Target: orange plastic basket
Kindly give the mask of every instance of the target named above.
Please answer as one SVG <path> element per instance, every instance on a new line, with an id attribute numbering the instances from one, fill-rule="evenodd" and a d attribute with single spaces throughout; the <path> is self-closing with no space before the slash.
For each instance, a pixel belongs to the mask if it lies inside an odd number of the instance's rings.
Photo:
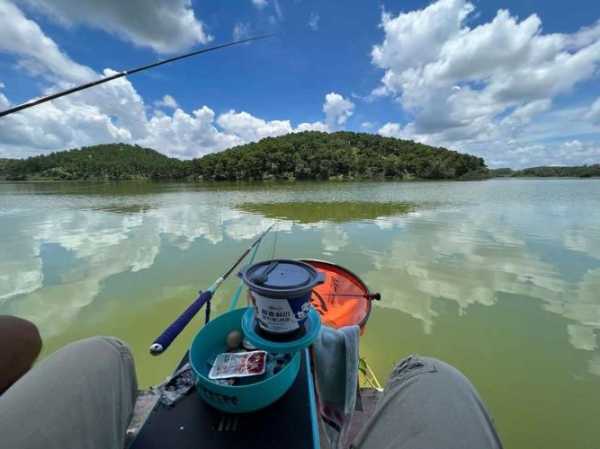
<path id="1" fill-rule="evenodd" d="M 329 262 L 309 259 L 304 261 L 325 275 L 325 282 L 312 289 L 311 303 L 321 316 L 322 323 L 331 327 L 338 328 L 345 326 L 356 325 L 360 326 L 362 336 L 371 310 L 371 300 L 380 298 L 380 294 L 371 294 L 365 283 L 356 275 L 345 268 Z"/>

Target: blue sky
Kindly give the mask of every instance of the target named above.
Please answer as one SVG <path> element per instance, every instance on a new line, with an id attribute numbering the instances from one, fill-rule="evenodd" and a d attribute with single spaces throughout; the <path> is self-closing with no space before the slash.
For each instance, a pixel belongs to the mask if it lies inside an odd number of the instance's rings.
<path id="1" fill-rule="evenodd" d="M 162 0 L 0 0 L 0 109 L 47 92 L 100 76 L 106 69 L 121 70 L 187 50 L 264 32 L 277 32 L 275 38 L 214 53 L 164 67 L 0 120 L 0 156 L 18 157 L 103 142 L 121 141 L 150 146 L 170 155 L 189 158 L 268 136 L 309 129 L 368 131 L 442 146 L 483 156 L 490 166 L 520 167 L 547 164 L 600 163 L 600 2 L 573 0 L 567 5 L 556 1 L 468 1 L 460 0 L 371 2 L 362 0 L 326 2 L 303 0 L 254 0 L 214 1 Z"/>

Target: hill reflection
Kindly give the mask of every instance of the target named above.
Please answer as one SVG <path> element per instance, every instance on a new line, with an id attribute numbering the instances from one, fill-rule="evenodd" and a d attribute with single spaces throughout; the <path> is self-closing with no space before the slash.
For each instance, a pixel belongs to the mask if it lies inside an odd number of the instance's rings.
<path id="1" fill-rule="evenodd" d="M 362 201 L 352 202 L 348 201 L 332 202 L 304 202 L 244 203 L 235 207 L 240 210 L 247 212 L 258 213 L 268 218 L 288 220 L 305 224 L 324 222 L 342 223 L 351 221 L 368 220 L 404 214 L 412 211 L 416 208 L 412 203 L 398 202 L 372 202 Z"/>

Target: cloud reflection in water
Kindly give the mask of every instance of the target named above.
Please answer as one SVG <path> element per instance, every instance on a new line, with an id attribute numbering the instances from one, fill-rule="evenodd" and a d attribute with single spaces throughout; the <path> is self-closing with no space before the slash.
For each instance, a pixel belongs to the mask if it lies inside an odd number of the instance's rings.
<path id="1" fill-rule="evenodd" d="M 600 211 L 589 211 L 584 218 L 572 219 L 570 209 L 541 210 L 534 207 L 492 210 L 486 206 L 443 207 L 415 211 L 405 215 L 370 213 L 368 219 L 361 215 L 358 221 L 344 215 L 344 220 L 313 220 L 314 210 L 297 220 L 290 218 L 290 209 L 286 207 L 286 220 L 276 214 L 184 201 L 180 204 L 110 210 L 65 208 L 38 212 L 35 216 L 19 211 L 1 216 L 8 230 L 2 238 L 3 251 L 0 255 L 0 304 L 9 312 L 34 319 L 46 336 L 57 334 L 97 297 L 107 279 L 117 274 L 152 269 L 165 243 L 186 252 L 199 238 L 218 246 L 228 239 L 239 241 L 252 239 L 277 219 L 278 230 L 299 241 L 310 238 L 309 233 L 318 232 L 321 252 L 313 257 L 323 256 L 343 264 L 351 254 L 360 254 L 366 268 L 360 272 L 371 287 L 382 293 L 386 307 L 398 310 L 420 320 L 426 333 L 433 332 L 437 316 L 434 303 L 440 299 L 457 304 L 459 314 L 465 314 L 473 303 L 493 307 L 502 293 L 540 300 L 546 311 L 566 317 L 565 336 L 575 349 L 591 352 L 589 371 L 600 373 L 597 336 L 600 326 L 600 242 L 597 228 L 585 225 L 600 221 Z M 70 255 L 72 261 L 60 270 L 58 283 L 45 283 L 42 247 L 51 244 L 58 245 Z M 586 259 L 567 277 L 562 259 L 577 260 Z M 550 255 L 540 249 L 540 243 L 553 249 Z"/>

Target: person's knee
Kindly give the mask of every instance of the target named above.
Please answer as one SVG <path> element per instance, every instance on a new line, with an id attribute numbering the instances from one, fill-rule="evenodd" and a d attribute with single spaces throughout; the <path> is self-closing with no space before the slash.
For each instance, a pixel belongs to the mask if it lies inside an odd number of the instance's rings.
<path id="1" fill-rule="evenodd" d="M 94 336 L 74 342 L 66 346 L 59 351 L 80 358 L 84 360 L 89 359 L 92 363 L 96 360 L 104 360 L 104 365 L 97 368 L 108 368 L 113 369 L 117 366 L 124 370 L 126 374 L 135 379 L 135 369 L 133 355 L 128 345 L 118 338 L 106 336 Z"/>
<path id="2" fill-rule="evenodd" d="M 398 363 L 394 369 L 373 415 L 354 443 L 355 448 L 378 447 L 481 447 L 500 448 L 501 444 L 489 414 L 471 382 L 458 370 L 449 364 L 435 358 L 411 355 Z M 456 419 L 458 410 L 460 416 Z"/>
<path id="3" fill-rule="evenodd" d="M 431 380 L 438 384 L 443 383 L 448 385 L 452 384 L 464 388 L 473 388 L 471 383 L 463 373 L 453 366 L 441 360 L 431 357 L 415 355 L 410 355 L 397 363 L 390 376 L 388 383 L 390 386 L 402 383 L 414 377 L 429 374 L 435 374 L 435 376 L 431 376 Z"/>
<path id="4" fill-rule="evenodd" d="M 73 345 L 80 345 L 88 350 L 97 351 L 105 351 L 110 350 L 117 351 L 122 356 L 126 358 L 132 358 L 132 352 L 128 345 L 123 341 L 115 337 L 107 336 L 94 336 L 74 342 Z"/>
<path id="5" fill-rule="evenodd" d="M 119 362 L 121 366 L 125 371 L 126 375 L 132 379 L 136 389 L 137 387 L 136 374 L 133 354 L 129 346 L 123 341 L 115 337 L 105 336 L 97 336 L 87 339 L 92 344 L 110 346 L 113 350 L 118 352 L 120 360 Z"/>
<path id="6" fill-rule="evenodd" d="M 36 326 L 32 323 L 26 320 L 12 316 L 2 315 L 0 318 L 0 394 L 7 389 L 30 369 L 41 351 L 42 345 L 42 340 L 39 332 Z"/>
<path id="7" fill-rule="evenodd" d="M 395 366 L 390 376 L 389 382 L 400 379 L 410 377 L 423 373 L 436 371 L 435 366 L 438 360 L 433 358 L 416 355 L 409 355 L 409 356 L 399 361 Z"/>
<path id="8" fill-rule="evenodd" d="M 99 389 L 106 388 L 120 391 L 124 400 L 132 404 L 137 393 L 137 379 L 133 356 L 128 346 L 120 340 L 113 337 L 95 336 L 70 343 L 50 355 L 42 361 L 25 377 L 34 383 L 43 377 L 45 384 L 52 388 L 61 389 L 66 381 L 74 387 L 85 389 L 94 384 Z"/>
<path id="9" fill-rule="evenodd" d="M 110 337 L 93 337 L 71 343 L 59 349 L 40 362 L 1 397 L 3 410 L 0 414 L 0 433 L 3 445 L 8 437 L 7 447 L 68 447 L 69 443 L 74 447 L 92 447 L 113 448 L 122 447 L 127 426 L 134 409 L 137 391 L 134 363 L 129 348 L 120 340 Z M 17 424 L 23 422 L 24 432 L 15 431 Z M 38 428 L 41 421 L 45 425 Z"/>
<path id="10" fill-rule="evenodd" d="M 105 376 L 114 378 L 114 382 L 119 382 L 123 395 L 122 399 L 126 404 L 125 409 L 133 411 L 138 386 L 134 360 L 132 352 L 127 344 L 118 338 L 106 336 L 94 336 L 71 344 L 75 346 L 73 352 L 85 352 L 90 359 L 90 363 L 97 363 L 97 369 L 90 373 L 91 377 L 104 375 L 98 371 L 103 371 Z M 102 360 L 105 362 L 98 365 L 97 360 Z"/>

